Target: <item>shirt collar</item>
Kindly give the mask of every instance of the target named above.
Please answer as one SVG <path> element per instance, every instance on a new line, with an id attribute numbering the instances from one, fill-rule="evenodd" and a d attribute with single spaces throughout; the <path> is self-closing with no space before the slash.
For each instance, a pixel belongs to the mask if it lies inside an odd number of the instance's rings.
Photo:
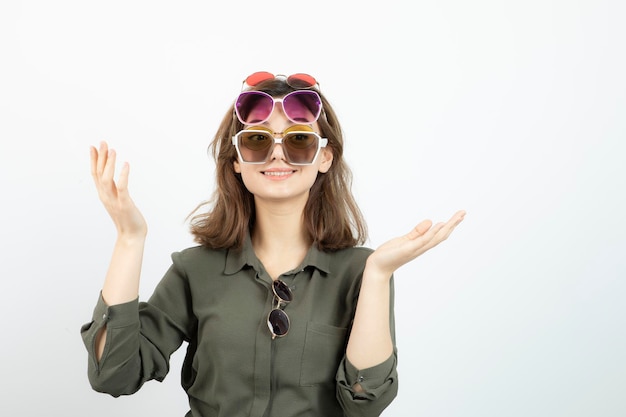
<path id="1" fill-rule="evenodd" d="M 261 263 L 255 254 L 252 245 L 249 233 L 245 237 L 242 249 L 229 249 L 226 256 L 225 275 L 231 275 L 237 273 L 247 265 L 252 267 L 257 271 L 261 271 Z M 331 254 L 320 250 L 316 246 L 311 246 L 299 269 L 304 269 L 309 266 L 314 267 L 327 275 L 330 271 Z"/>

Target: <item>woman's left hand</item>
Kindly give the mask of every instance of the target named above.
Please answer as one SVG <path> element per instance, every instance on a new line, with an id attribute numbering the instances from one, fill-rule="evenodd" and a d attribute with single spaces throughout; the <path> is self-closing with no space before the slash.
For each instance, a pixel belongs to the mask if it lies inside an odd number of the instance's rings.
<path id="1" fill-rule="evenodd" d="M 407 234 L 403 236 L 397 237 L 383 244 L 374 251 L 367 260 L 367 267 L 379 272 L 383 276 L 388 278 L 401 266 L 413 260 L 446 239 L 452 232 L 457 225 L 464 219 L 465 211 L 461 210 L 453 215 L 447 222 L 441 222 L 433 225 L 431 220 L 425 220 L 421 222 Z"/>

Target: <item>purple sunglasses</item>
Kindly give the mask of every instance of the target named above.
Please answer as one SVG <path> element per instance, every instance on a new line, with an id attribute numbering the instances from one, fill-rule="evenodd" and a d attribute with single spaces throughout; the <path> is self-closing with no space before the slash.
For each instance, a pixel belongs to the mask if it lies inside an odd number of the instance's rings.
<path id="1" fill-rule="evenodd" d="M 288 119 L 294 123 L 307 124 L 312 124 L 319 118 L 322 108 L 321 98 L 318 93 L 312 90 L 296 90 L 286 95 L 282 98 L 275 98 L 265 92 L 259 91 L 245 91 L 240 93 L 235 103 L 235 112 L 240 122 L 245 125 L 261 124 L 269 119 L 274 109 L 276 102 L 281 103 L 283 110 Z"/>

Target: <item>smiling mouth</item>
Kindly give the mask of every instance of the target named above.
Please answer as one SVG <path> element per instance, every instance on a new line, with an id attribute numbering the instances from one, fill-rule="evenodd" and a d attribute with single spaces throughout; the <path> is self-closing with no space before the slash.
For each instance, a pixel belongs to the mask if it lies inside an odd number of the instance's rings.
<path id="1" fill-rule="evenodd" d="M 267 176 L 271 176 L 276 177 L 286 176 L 291 174 L 295 171 L 264 171 L 263 174 Z"/>

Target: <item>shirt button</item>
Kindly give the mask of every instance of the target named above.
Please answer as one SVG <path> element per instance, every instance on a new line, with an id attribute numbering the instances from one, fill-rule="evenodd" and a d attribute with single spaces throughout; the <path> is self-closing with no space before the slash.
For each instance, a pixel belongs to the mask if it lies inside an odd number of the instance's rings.
<path id="1" fill-rule="evenodd" d="M 103 314 L 102 319 L 104 321 L 108 320 L 107 319 L 107 315 L 105 314 L 107 313 Z"/>
<path id="2" fill-rule="evenodd" d="M 358 379 L 359 383 L 360 382 L 364 381 L 364 377 L 363 376 L 359 376 Z"/>

